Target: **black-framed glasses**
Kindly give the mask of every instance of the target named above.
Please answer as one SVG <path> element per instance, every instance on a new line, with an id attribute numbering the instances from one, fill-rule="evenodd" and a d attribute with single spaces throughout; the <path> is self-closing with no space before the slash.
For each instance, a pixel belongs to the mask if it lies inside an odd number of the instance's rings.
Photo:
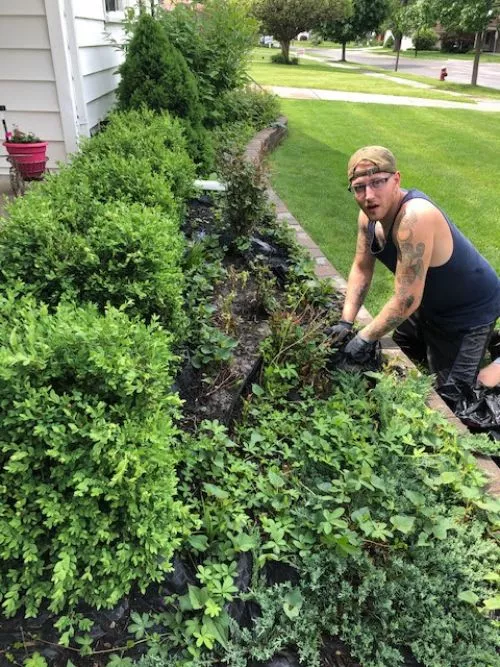
<path id="1" fill-rule="evenodd" d="M 390 176 L 380 177 L 373 179 L 367 183 L 363 184 L 350 184 L 348 187 L 348 191 L 352 193 L 356 196 L 365 195 L 367 187 L 371 187 L 373 190 L 377 190 L 381 189 L 394 174 L 388 175 Z"/>

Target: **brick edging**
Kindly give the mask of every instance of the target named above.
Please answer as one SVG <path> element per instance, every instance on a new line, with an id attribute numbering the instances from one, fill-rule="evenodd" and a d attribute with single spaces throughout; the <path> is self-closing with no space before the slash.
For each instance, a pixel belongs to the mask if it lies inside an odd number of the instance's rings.
<path id="1" fill-rule="evenodd" d="M 270 187 L 268 193 L 269 200 L 275 205 L 277 218 L 285 223 L 294 231 L 297 242 L 308 251 L 315 263 L 315 273 L 317 277 L 330 279 L 338 291 L 345 293 L 347 285 L 346 281 L 324 255 L 322 251 L 288 210 L 285 204 Z M 267 154 L 275 148 L 287 134 L 287 117 L 281 116 L 278 120 L 275 127 L 267 128 L 258 133 L 247 146 L 246 157 L 253 162 L 261 162 Z M 490 457 L 481 455 L 475 455 L 478 467 L 484 472 L 488 479 L 487 489 L 493 496 L 500 497 L 500 469 Z M 429 407 L 437 411 L 461 433 L 469 434 L 469 430 L 455 415 L 439 395 L 433 389 L 427 402 Z M 396 358 L 405 368 L 416 368 L 413 363 L 390 337 L 386 336 L 381 340 L 383 352 L 386 357 Z M 356 319 L 359 323 L 365 325 L 370 323 L 373 318 L 363 305 Z"/>

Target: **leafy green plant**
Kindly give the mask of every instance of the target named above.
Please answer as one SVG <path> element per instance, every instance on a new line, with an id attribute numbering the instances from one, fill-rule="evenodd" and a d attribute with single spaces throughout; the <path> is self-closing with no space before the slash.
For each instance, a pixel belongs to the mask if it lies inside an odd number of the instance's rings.
<path id="1" fill-rule="evenodd" d="M 287 58 L 281 53 L 277 54 L 273 54 L 271 57 L 271 62 L 275 64 L 284 65 L 298 65 L 299 61 L 298 57 L 291 57 Z"/>
<path id="2" fill-rule="evenodd" d="M 83 600 L 98 607 L 114 605 L 135 584 L 142 588 L 163 576 L 182 533 L 180 505 L 175 501 L 176 421 L 180 399 L 170 392 L 177 361 L 171 350 L 172 338 L 154 322 L 149 326 L 130 320 L 124 313 L 110 308 L 103 317 L 92 307 L 60 306 L 54 314 L 14 294 L 2 300 L 0 327 L 3 343 L 1 350 L 0 389 L 2 412 L 0 423 L 0 483 L 4 498 L 0 519 L 0 594 L 3 611 L 8 617 L 24 606 L 26 616 L 34 616 L 43 602 L 54 612 L 69 608 Z"/>
<path id="3" fill-rule="evenodd" d="M 127 47 L 125 61 L 119 66 L 120 80 L 117 88 L 118 108 L 124 110 L 148 108 L 158 113 L 168 111 L 183 120 L 190 153 L 197 163 L 208 163 L 210 149 L 207 136 L 202 125 L 205 111 L 199 97 L 198 85 L 196 79 L 190 70 L 183 55 L 168 39 L 158 20 L 143 10 L 133 28 L 131 39 Z"/>
<path id="4" fill-rule="evenodd" d="M 193 355 L 191 358 L 191 364 L 196 368 L 209 365 L 228 362 L 232 357 L 233 352 L 238 342 L 214 326 L 203 324 L 199 332 L 200 338 Z"/>
<path id="5" fill-rule="evenodd" d="M 249 87 L 226 91 L 219 99 L 220 114 L 222 122 L 234 124 L 233 123 L 241 122 L 247 123 L 255 130 L 259 130 L 268 126 L 278 118 L 280 109 L 278 98 L 262 90 L 259 90 Z"/>
<path id="6" fill-rule="evenodd" d="M 105 158 L 119 156 L 132 162 L 136 160 L 149 162 L 151 173 L 159 175 L 170 188 L 176 201 L 179 205 L 191 195 L 195 170 L 192 160 L 188 157 L 186 140 L 181 122 L 167 112 L 157 113 L 147 108 L 111 113 L 104 130 L 82 144 L 82 155 L 85 160 L 99 163 Z M 76 163 L 81 160 L 77 156 Z"/>
<path id="7" fill-rule="evenodd" d="M 416 51 L 424 51 L 433 49 L 436 45 L 438 37 L 436 33 L 433 29 L 425 27 L 421 27 L 413 34 L 412 39 L 414 47 Z"/>
<path id="8" fill-rule="evenodd" d="M 254 630 L 232 630 L 226 653 L 263 660 L 293 643 L 307 665 L 319 665 L 322 639 L 327 634 L 340 635 L 357 658 L 369 666 L 398 664 L 402 646 L 408 646 L 424 665 L 457 665 L 464 655 L 471 664 L 495 664 L 496 628 L 487 611 L 495 608 L 495 571 L 498 566 L 498 548 L 487 521 L 498 522 L 498 503 L 484 495 L 483 478 L 474 465 L 466 442 L 460 442 L 441 416 L 424 406 L 429 381 L 413 375 L 406 381 L 373 373 L 369 379 L 340 373 L 334 376 L 330 396 L 302 390 L 293 402 L 282 399 L 283 392 L 270 393 L 257 385 L 231 440 L 220 423 L 202 423 L 197 436 L 186 439 L 179 481 L 180 495 L 202 522 L 195 540 L 204 559 L 228 562 L 242 549 L 253 552 L 255 567 L 251 597 L 262 609 Z M 268 587 L 257 573 L 272 560 L 293 565 L 300 577 L 298 586 Z M 442 605 L 442 590 L 449 603 Z"/>
<path id="9" fill-rule="evenodd" d="M 197 77 L 200 95 L 207 110 L 207 121 L 210 126 L 217 126 L 220 122 L 220 110 L 219 97 L 226 91 L 240 87 L 246 79 L 246 70 L 257 30 L 257 22 L 250 18 L 244 4 L 225 0 L 207 0 L 201 13 L 195 5 L 177 4 L 172 11 L 161 13 L 161 20 L 169 40 L 173 44 L 182 52 L 191 70 Z"/>
<path id="10" fill-rule="evenodd" d="M 180 263 L 183 247 L 177 222 L 168 218 L 158 209 L 145 208 L 137 204 L 131 206 L 119 201 L 94 206 L 95 218 L 87 223 L 86 232 L 78 234 L 54 215 L 50 200 L 40 196 L 20 198 L 0 231 L 0 256 L 2 260 L 1 273 L 4 287 L 23 280 L 22 292 L 31 294 L 53 307 L 63 299 L 95 302 L 103 312 L 107 303 L 117 306 L 124 306 L 129 313 L 149 321 L 157 315 L 170 330 L 179 333 L 182 321 L 182 278 Z"/>
<path id="11" fill-rule="evenodd" d="M 236 152 L 222 155 L 220 162 L 220 172 L 227 186 L 225 195 L 221 201 L 221 225 L 232 236 L 233 240 L 246 240 L 255 228 L 271 215 L 267 198 L 265 174 L 264 168 L 247 160 L 243 154 Z"/>

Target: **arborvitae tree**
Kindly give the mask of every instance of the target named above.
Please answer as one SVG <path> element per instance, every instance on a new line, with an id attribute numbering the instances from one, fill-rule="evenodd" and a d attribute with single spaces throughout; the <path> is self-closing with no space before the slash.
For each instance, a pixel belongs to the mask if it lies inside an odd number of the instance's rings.
<path id="1" fill-rule="evenodd" d="M 118 105 L 119 110 L 139 109 L 145 106 L 159 113 L 166 110 L 185 121 L 184 127 L 190 156 L 201 167 L 210 168 L 212 159 L 212 149 L 206 132 L 202 124 L 205 112 L 199 97 L 198 84 L 183 55 L 169 40 L 159 21 L 143 10 L 133 28 L 132 37 L 126 49 L 126 59 L 118 70 L 122 77 L 117 89 Z"/>
<path id="2" fill-rule="evenodd" d="M 133 35 L 126 51 L 126 59 L 119 68 L 121 79 L 117 89 L 118 105 L 120 110 L 138 109 L 145 106 L 159 112 L 167 110 L 174 115 L 188 120 L 195 125 L 201 122 L 203 113 L 195 78 L 181 53 L 169 41 L 159 22 L 144 10 L 140 16 L 133 31 Z"/>

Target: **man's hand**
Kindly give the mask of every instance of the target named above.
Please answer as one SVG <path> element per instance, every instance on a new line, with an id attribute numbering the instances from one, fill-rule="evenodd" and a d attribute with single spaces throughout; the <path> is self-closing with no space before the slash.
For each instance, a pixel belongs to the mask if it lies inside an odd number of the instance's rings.
<path id="1" fill-rule="evenodd" d="M 326 330 L 326 332 L 330 339 L 332 343 L 339 344 L 343 342 L 347 338 L 353 327 L 353 323 L 345 320 L 340 320 L 338 324 L 331 327 Z"/>
<path id="2" fill-rule="evenodd" d="M 364 339 L 358 333 L 346 346 L 343 351 L 344 355 L 357 364 L 363 364 L 370 360 L 376 345 L 376 341 L 368 341 Z"/>
<path id="3" fill-rule="evenodd" d="M 477 380 L 480 385 L 487 387 L 494 387 L 500 384 L 500 357 L 485 367 L 479 372 Z"/>

